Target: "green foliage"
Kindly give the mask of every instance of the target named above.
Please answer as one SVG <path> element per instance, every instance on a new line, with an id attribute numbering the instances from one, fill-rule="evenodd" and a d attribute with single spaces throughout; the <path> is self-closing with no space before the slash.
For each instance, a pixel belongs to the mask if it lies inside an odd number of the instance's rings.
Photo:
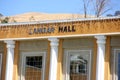
<path id="1" fill-rule="evenodd" d="M 1 19 L 1 23 L 8 23 L 9 21 L 9 17 L 5 17 L 4 19 Z"/>

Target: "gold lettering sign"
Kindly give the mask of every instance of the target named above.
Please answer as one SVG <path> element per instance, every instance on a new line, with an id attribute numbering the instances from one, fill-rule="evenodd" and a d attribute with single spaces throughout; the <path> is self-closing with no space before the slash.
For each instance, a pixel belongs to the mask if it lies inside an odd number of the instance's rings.
<path id="1" fill-rule="evenodd" d="M 49 33 L 54 33 L 56 29 L 54 28 L 56 27 L 36 27 L 38 28 L 29 29 L 29 33 L 30 35 L 34 34 L 38 34 Z M 60 26 L 57 28 L 58 30 L 57 29 L 58 33 L 69 32 L 75 32 L 76 31 L 74 26 L 73 25 L 71 26 Z"/>

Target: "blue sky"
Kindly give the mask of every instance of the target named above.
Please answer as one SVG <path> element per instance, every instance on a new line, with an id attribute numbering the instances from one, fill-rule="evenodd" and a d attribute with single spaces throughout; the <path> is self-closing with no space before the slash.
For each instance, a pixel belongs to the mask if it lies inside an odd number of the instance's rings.
<path id="1" fill-rule="evenodd" d="M 72 13 L 83 14 L 83 7 L 82 0 L 0 0 L 0 13 L 1 13 L 6 16 L 9 16 L 23 13 L 30 12 L 36 12 L 51 13 Z M 120 10 L 120 0 L 112 0 L 110 5 L 109 5 L 112 9 L 105 14 L 109 14 L 107 13 L 113 14 L 116 10 Z M 89 13 L 93 14 L 92 8 L 90 11 L 89 9 Z"/>

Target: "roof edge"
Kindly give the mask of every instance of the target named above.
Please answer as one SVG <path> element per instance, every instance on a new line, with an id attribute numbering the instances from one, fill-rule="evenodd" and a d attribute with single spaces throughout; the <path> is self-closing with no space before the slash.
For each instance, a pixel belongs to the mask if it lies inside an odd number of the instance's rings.
<path id="1" fill-rule="evenodd" d="M 72 19 L 68 19 L 54 20 L 47 20 L 39 21 L 27 22 L 23 22 L 9 23 L 4 23 L 0 24 L 0 26 L 5 26 L 18 25 L 24 25 L 37 24 L 42 24 L 51 23 L 55 23 L 68 22 L 82 21 L 89 21 L 102 20 L 116 19 L 120 19 L 120 16 L 116 16 L 114 17 L 106 17 L 92 18 L 80 18 Z"/>

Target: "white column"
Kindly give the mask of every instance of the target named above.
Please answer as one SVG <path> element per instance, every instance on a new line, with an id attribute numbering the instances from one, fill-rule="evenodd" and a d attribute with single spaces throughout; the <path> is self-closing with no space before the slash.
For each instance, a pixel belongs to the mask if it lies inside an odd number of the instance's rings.
<path id="1" fill-rule="evenodd" d="M 106 37 L 101 35 L 97 36 L 94 37 L 97 39 L 97 63 L 96 67 L 97 65 L 96 72 L 96 80 L 104 80 L 104 68 L 105 54 L 105 49 Z"/>
<path id="2" fill-rule="evenodd" d="M 76 73 L 79 73 L 79 64 L 76 64 Z"/>
<path id="3" fill-rule="evenodd" d="M 6 48 L 7 46 L 7 56 L 6 67 L 6 71 L 5 80 L 14 80 L 12 79 L 13 75 L 13 70 L 14 56 L 14 52 L 15 44 L 14 46 L 15 42 L 11 40 L 5 40 L 7 41 L 3 41 L 7 44 Z"/>
<path id="4" fill-rule="evenodd" d="M 58 44 L 59 40 L 56 38 L 51 38 L 47 39 L 51 42 L 50 44 L 51 48 L 51 52 L 50 55 L 51 53 L 50 58 L 50 65 L 49 76 L 49 80 L 56 80 L 57 76 L 57 67 L 58 53 L 58 48 L 59 42 Z"/>

